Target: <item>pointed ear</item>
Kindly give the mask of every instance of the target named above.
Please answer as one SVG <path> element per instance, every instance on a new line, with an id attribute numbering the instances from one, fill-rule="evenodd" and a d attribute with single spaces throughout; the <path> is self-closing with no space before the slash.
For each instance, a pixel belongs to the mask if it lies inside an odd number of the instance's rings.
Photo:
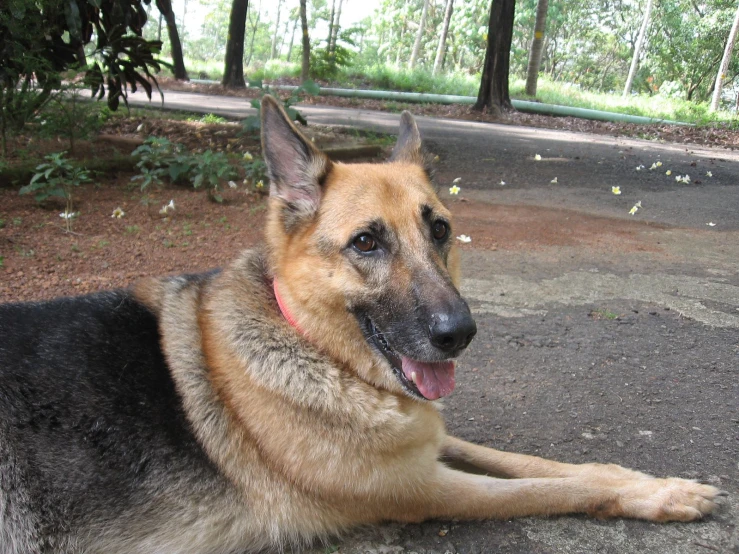
<path id="1" fill-rule="evenodd" d="M 261 100 L 261 132 L 262 148 L 270 184 L 270 196 L 275 196 L 284 201 L 291 218 L 285 219 L 286 227 L 313 215 L 319 206 L 322 195 L 322 186 L 332 166 L 332 162 L 298 131 L 278 102 L 272 96 L 266 95 Z"/>
<path id="2" fill-rule="evenodd" d="M 412 163 L 423 166 L 425 163 L 425 157 L 422 146 L 422 142 L 418 128 L 414 118 L 408 111 L 403 111 L 401 115 L 400 124 L 400 128 L 397 142 L 390 157 L 390 161 L 394 161 Z"/>

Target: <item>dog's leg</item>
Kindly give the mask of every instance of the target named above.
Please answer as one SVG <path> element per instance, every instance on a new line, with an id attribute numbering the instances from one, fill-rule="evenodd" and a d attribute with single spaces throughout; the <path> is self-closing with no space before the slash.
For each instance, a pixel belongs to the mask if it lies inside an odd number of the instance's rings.
<path id="1" fill-rule="evenodd" d="M 651 476 L 613 464 L 600 464 L 596 463 L 582 464 L 568 464 L 528 455 L 504 452 L 481 446 L 450 436 L 446 436 L 442 448 L 441 454 L 443 459 L 453 464 L 460 463 L 470 465 L 496 477 L 511 478 L 553 478 L 562 477 L 603 476 L 628 479 L 651 478 Z"/>
<path id="2" fill-rule="evenodd" d="M 499 479 L 457 471 L 440 464 L 436 477 L 435 490 L 427 510 L 417 519 L 436 518 L 456 518 L 473 519 L 490 518 L 505 519 L 514 517 L 576 513 L 586 513 L 596 517 L 625 517 L 659 521 L 691 521 L 711 512 L 715 507 L 714 499 L 720 492 L 713 487 L 679 479 L 610 479 L 594 477 L 574 477 Z"/>
<path id="3" fill-rule="evenodd" d="M 446 437 L 441 451 L 444 458 L 469 464 L 495 475 L 509 479 L 497 479 L 475 475 L 461 477 L 464 473 L 445 468 L 445 475 L 451 484 L 444 488 L 464 505 L 466 493 L 474 497 L 473 489 L 477 487 L 483 496 L 490 495 L 488 502 L 493 502 L 497 511 L 492 517 L 512 517 L 526 515 L 584 512 L 599 517 L 627 517 L 661 521 L 688 521 L 697 519 L 714 510 L 716 497 L 725 494 L 714 487 L 678 478 L 660 479 L 612 464 L 566 464 L 526 455 L 502 452 L 469 443 L 453 437 Z M 486 502 L 482 497 L 475 501 L 481 505 Z M 457 497 L 458 490 L 466 491 Z M 462 510 L 468 514 L 469 507 Z"/>

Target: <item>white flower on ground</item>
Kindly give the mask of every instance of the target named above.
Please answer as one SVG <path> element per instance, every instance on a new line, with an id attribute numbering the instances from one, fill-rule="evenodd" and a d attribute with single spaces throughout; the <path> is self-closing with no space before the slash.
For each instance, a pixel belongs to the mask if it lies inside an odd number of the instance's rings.
<path id="1" fill-rule="evenodd" d="M 540 161 L 542 159 L 541 155 L 537 154 L 534 157 L 534 158 L 536 161 Z"/>
<path id="2" fill-rule="evenodd" d="M 460 191 L 461 190 L 459 186 L 453 185 L 453 186 L 449 188 L 449 193 L 452 195 L 457 195 Z"/>
<path id="3" fill-rule="evenodd" d="M 78 216 L 80 212 L 69 212 L 65 210 L 65 212 L 59 214 L 60 217 L 66 220 L 69 220 L 74 218 Z"/>
<path id="4" fill-rule="evenodd" d="M 668 176 L 670 176 L 672 173 L 672 171 L 670 170 L 668 170 L 664 173 Z"/>
<path id="5" fill-rule="evenodd" d="M 635 168 L 637 170 L 635 171 L 640 171 L 646 167 L 642 164 L 641 164 Z"/>
<path id="6" fill-rule="evenodd" d="M 612 186 L 611 190 L 614 195 L 620 195 L 621 193 L 621 191 L 620 186 Z"/>
<path id="7" fill-rule="evenodd" d="M 657 169 L 658 166 L 657 163 L 653 163 L 650 167 L 649 169 L 650 171 L 656 169 Z"/>
<path id="8" fill-rule="evenodd" d="M 263 180 L 259 180 L 255 185 L 255 186 L 257 189 L 261 189 L 264 188 L 264 184 Z"/>
<path id="9" fill-rule="evenodd" d="M 559 178 L 555 177 L 549 182 L 552 184 L 556 184 L 558 183 L 558 179 Z"/>
<path id="10" fill-rule="evenodd" d="M 253 156 L 248 151 L 243 154 L 243 156 L 244 160 L 248 161 L 252 161 L 253 160 Z"/>
<path id="11" fill-rule="evenodd" d="M 453 180 L 453 184 L 459 183 L 461 181 L 461 177 L 458 177 Z"/>
<path id="12" fill-rule="evenodd" d="M 231 181 L 228 182 L 228 186 L 233 189 L 237 188 L 237 186 L 236 182 L 235 182 L 231 180 Z"/>
<path id="13" fill-rule="evenodd" d="M 707 177 L 712 177 L 713 175 L 711 171 L 707 171 L 706 174 Z"/>
<path id="14" fill-rule="evenodd" d="M 499 184 L 502 186 L 505 186 L 506 184 L 506 182 L 502 180 L 501 180 Z"/>
<path id="15" fill-rule="evenodd" d="M 166 214 L 170 211 L 174 211 L 175 210 L 175 206 L 174 201 L 172 198 L 169 203 L 161 208 L 159 211 L 160 214 Z"/>
<path id="16" fill-rule="evenodd" d="M 116 207 L 113 211 L 111 217 L 119 219 L 126 215 L 122 208 L 118 207 Z"/>
<path id="17" fill-rule="evenodd" d="M 657 168 L 658 168 L 662 166 L 662 162 L 661 161 L 657 161 L 659 162 L 655 162 L 657 163 L 655 164 Z"/>
<path id="18" fill-rule="evenodd" d="M 705 225 L 709 226 L 713 227 L 716 226 L 716 223 L 712 222 L 710 222 Z"/>
<path id="19" fill-rule="evenodd" d="M 638 210 L 638 209 L 642 207 L 641 201 L 638 201 L 631 209 L 629 212 L 630 215 L 634 215 Z"/>
<path id="20" fill-rule="evenodd" d="M 456 237 L 456 239 L 463 243 L 470 243 L 472 239 L 468 236 L 463 234 L 461 235 Z"/>

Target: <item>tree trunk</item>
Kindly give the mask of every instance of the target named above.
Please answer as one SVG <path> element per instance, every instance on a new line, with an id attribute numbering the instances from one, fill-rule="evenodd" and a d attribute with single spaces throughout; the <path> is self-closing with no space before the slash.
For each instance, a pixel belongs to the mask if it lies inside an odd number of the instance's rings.
<path id="1" fill-rule="evenodd" d="M 298 16 L 294 21 L 293 27 L 291 35 L 287 57 L 288 64 L 291 60 L 291 56 L 293 48 L 295 35 L 297 26 L 299 20 Z"/>
<path id="2" fill-rule="evenodd" d="M 398 67 L 400 64 L 401 55 L 402 51 L 402 45 L 405 32 L 405 27 L 404 25 L 401 29 L 400 35 L 398 43 L 398 48 L 396 52 L 395 66 Z"/>
<path id="3" fill-rule="evenodd" d="M 243 59 L 246 28 L 246 20 L 248 8 L 248 0 L 233 0 L 230 16 L 227 42 L 226 49 L 224 74 L 222 84 L 225 88 L 246 88 L 244 76 Z"/>
<path id="4" fill-rule="evenodd" d="M 251 32 L 251 36 L 249 48 L 246 60 L 246 67 L 248 68 L 250 65 L 254 50 L 254 44 L 257 31 L 261 15 L 261 0 L 260 1 L 257 10 L 256 18 L 252 27 Z M 252 14 L 248 13 L 248 17 L 250 18 Z M 253 13 L 253 10 L 249 11 Z"/>
<path id="5" fill-rule="evenodd" d="M 186 70 L 183 57 L 183 53 L 179 35 L 176 24 L 175 15 L 173 12 L 170 0 L 156 0 L 157 7 L 165 19 L 170 40 L 171 52 L 174 68 L 174 77 L 178 80 L 189 80 Z"/>
<path id="6" fill-rule="evenodd" d="M 302 31 L 302 50 L 301 77 L 301 82 L 305 82 L 309 79 L 310 73 L 310 41 L 308 29 L 306 0 L 300 0 L 300 12 Z"/>
<path id="7" fill-rule="evenodd" d="M 435 60 L 432 72 L 432 74 L 436 74 L 441 69 L 445 55 L 446 47 L 446 41 L 451 18 L 453 9 L 453 0 L 447 0 L 442 31 L 439 41 Z"/>
<path id="8" fill-rule="evenodd" d="M 424 0 L 421 18 L 415 40 L 411 57 L 409 64 L 410 69 L 414 69 L 416 65 L 420 52 L 421 44 L 425 28 L 428 11 L 429 0 Z"/>
<path id="9" fill-rule="evenodd" d="M 277 39 L 279 32 L 279 28 L 281 9 L 284 0 L 278 0 L 277 7 L 277 11 L 275 27 L 275 31 L 272 39 L 270 56 L 270 60 L 277 57 Z"/>
<path id="10" fill-rule="evenodd" d="M 87 65 L 87 60 L 84 48 L 84 44 L 80 42 L 76 48 L 76 55 L 80 68 L 85 68 Z"/>
<path id="11" fill-rule="evenodd" d="M 332 32 L 332 36 L 329 51 L 330 54 L 334 54 L 335 52 L 338 37 L 338 33 L 340 28 L 340 22 L 342 7 L 343 0 L 339 0 L 339 4 L 337 10 Z"/>
<path id="12" fill-rule="evenodd" d="M 630 93 L 638 65 L 639 56 L 642 48 L 652 8 L 653 0 L 647 0 L 647 5 L 644 17 L 638 36 L 628 76 L 623 94 L 623 98 L 626 98 Z"/>
<path id="13" fill-rule="evenodd" d="M 527 76 L 525 90 L 526 94 L 535 98 L 537 92 L 538 76 L 542 57 L 548 7 L 548 0 L 538 0 L 534 31 L 534 36 L 531 47 L 527 70 Z"/>
<path id="14" fill-rule="evenodd" d="M 500 112 L 514 110 L 510 100 L 508 81 L 509 77 L 510 52 L 512 40 L 515 9 L 515 0 L 492 0 L 491 4 L 487 44 L 480 87 L 477 100 L 474 109 L 480 111 L 487 110 L 499 116 Z"/>
<path id="15" fill-rule="evenodd" d="M 717 111 L 719 106 L 723 84 L 724 77 L 728 69 L 735 43 L 739 26 L 739 6 L 737 10 L 727 41 L 716 79 L 710 109 L 711 113 Z"/>
<path id="16" fill-rule="evenodd" d="M 335 14 L 336 0 L 332 0 L 332 4 L 329 21 L 329 26 L 327 38 L 327 46 L 326 44 L 327 51 L 330 51 L 332 38 L 333 34 L 333 30 Z"/>

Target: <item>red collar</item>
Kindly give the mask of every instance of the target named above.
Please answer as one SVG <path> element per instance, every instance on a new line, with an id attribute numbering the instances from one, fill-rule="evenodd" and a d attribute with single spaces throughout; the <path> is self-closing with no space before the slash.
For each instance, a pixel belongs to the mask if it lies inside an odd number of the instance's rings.
<path id="1" fill-rule="evenodd" d="M 302 334 L 305 335 L 304 331 L 300 327 L 295 319 L 288 309 L 278 291 L 278 284 L 276 278 L 273 281 L 273 288 L 276 300 L 281 313 L 287 322 Z"/>

